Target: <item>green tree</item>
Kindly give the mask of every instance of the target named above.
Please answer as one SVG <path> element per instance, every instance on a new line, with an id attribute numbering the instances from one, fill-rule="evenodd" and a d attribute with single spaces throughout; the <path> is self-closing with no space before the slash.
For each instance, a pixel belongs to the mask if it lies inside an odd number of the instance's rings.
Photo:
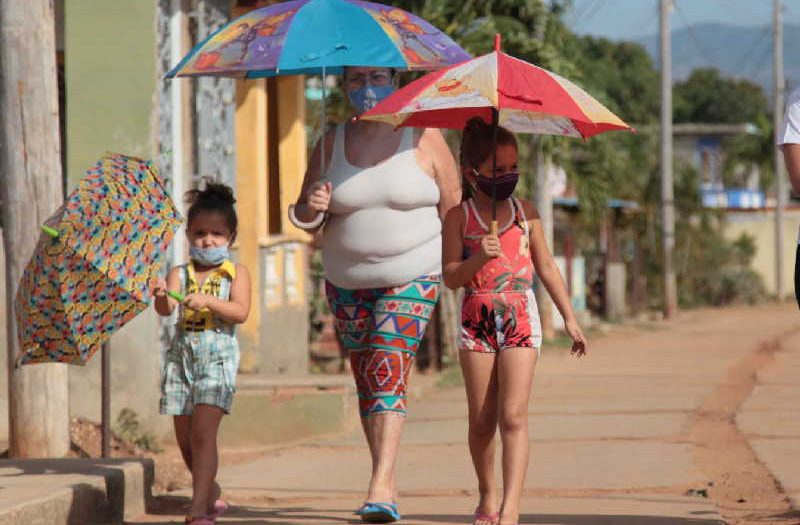
<path id="1" fill-rule="evenodd" d="M 761 87 L 747 80 L 729 78 L 722 75 L 719 70 L 712 68 L 695 70 L 686 80 L 675 84 L 674 89 L 674 122 L 731 123 L 754 122 L 763 116 L 769 114 L 768 102 Z"/>

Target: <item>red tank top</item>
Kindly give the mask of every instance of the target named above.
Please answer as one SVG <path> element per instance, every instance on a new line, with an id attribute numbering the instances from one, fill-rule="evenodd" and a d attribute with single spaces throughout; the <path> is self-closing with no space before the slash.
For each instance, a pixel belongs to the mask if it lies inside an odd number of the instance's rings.
<path id="1" fill-rule="evenodd" d="M 466 287 L 467 293 L 480 293 L 525 292 L 532 289 L 534 270 L 529 247 L 529 229 L 523 207 L 514 196 L 498 206 L 509 205 L 511 210 L 509 223 L 500 226 L 498 234 L 503 255 L 490 260 L 475 274 Z M 489 234 L 489 229 L 480 216 L 473 200 L 470 199 L 461 203 L 465 214 L 465 224 L 463 233 L 464 259 L 481 250 L 481 238 Z"/>

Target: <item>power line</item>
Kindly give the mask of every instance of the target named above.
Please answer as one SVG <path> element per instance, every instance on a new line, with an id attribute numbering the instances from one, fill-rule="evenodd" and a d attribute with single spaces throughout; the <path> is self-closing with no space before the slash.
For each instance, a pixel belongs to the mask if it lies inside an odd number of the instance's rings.
<path id="1" fill-rule="evenodd" d="M 585 9 L 581 15 L 581 19 L 576 21 L 576 27 L 579 25 L 585 28 L 585 23 L 593 17 L 599 9 L 604 4 L 604 0 L 593 0 L 587 9 Z"/>
<path id="2" fill-rule="evenodd" d="M 680 17 L 681 17 L 690 35 L 698 50 L 703 56 L 707 63 L 711 64 L 715 63 L 705 48 L 701 43 L 688 19 L 680 6 L 679 2 L 676 0 L 673 4 Z"/>
<path id="3" fill-rule="evenodd" d="M 766 25 L 752 46 L 737 60 L 733 63 L 734 65 L 739 64 L 744 65 L 750 57 L 750 56 L 761 44 L 765 39 L 771 32 L 771 28 Z M 755 63 L 760 64 L 763 59 L 760 59 Z M 766 50 L 769 51 L 769 46 L 766 46 Z"/>

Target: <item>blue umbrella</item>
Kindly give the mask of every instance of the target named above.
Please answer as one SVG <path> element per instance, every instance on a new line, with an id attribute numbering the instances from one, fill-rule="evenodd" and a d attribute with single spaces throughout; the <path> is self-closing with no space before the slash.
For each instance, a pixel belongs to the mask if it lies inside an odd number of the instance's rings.
<path id="1" fill-rule="evenodd" d="M 166 77 L 215 75 L 254 78 L 279 75 L 341 73 L 344 66 L 389 67 L 404 70 L 427 70 L 439 68 L 468 60 L 470 55 L 443 33 L 424 20 L 396 7 L 356 0 L 293 0 L 254 10 L 226 24 L 193 49 L 168 73 Z"/>

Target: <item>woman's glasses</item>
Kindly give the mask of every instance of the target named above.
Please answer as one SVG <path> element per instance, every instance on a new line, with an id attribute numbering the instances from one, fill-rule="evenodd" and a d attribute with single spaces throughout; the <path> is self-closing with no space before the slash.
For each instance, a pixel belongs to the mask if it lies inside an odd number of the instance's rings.
<path id="1" fill-rule="evenodd" d="M 387 86 L 391 81 L 391 73 L 384 71 L 374 71 L 367 74 L 359 73 L 348 75 L 345 79 L 348 89 L 353 90 L 362 88 L 368 83 L 372 86 Z"/>

